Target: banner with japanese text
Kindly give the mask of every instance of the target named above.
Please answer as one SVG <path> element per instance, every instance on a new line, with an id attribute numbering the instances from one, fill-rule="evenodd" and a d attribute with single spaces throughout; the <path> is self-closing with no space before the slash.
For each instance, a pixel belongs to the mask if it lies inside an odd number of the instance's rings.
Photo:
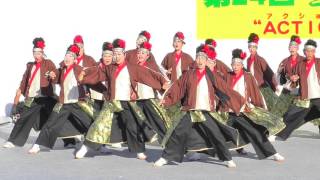
<path id="1" fill-rule="evenodd" d="M 293 34 L 299 35 L 303 38 L 316 38 L 320 36 L 320 0 L 197 0 L 197 38 L 200 39 L 210 38 L 221 39 L 239 39 L 246 38 L 250 32 L 254 32 L 265 38 L 273 39 L 278 38 L 287 38 Z"/>

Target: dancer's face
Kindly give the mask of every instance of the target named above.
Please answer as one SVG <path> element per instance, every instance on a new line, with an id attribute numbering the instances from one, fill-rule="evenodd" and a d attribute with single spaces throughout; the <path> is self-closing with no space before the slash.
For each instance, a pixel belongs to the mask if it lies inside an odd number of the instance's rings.
<path id="1" fill-rule="evenodd" d="M 79 55 L 82 56 L 84 53 L 84 44 L 80 43 L 76 43 L 76 44 L 80 49 Z"/>
<path id="2" fill-rule="evenodd" d="M 136 47 L 138 47 L 143 43 L 147 41 L 147 39 L 143 36 L 138 36 L 137 40 L 136 41 Z"/>
<path id="3" fill-rule="evenodd" d="M 74 54 L 70 53 L 67 53 L 64 58 L 64 62 L 66 66 L 70 66 L 70 65 L 74 64 L 75 60 L 75 58 Z"/>
<path id="4" fill-rule="evenodd" d="M 102 60 L 103 64 L 106 65 L 110 65 L 112 62 L 113 54 L 111 53 L 105 53 L 104 55 L 103 53 Z"/>
<path id="5" fill-rule="evenodd" d="M 239 62 L 235 62 L 231 64 L 233 70 L 236 74 L 240 73 L 243 68 L 243 64 Z"/>
<path id="6" fill-rule="evenodd" d="M 208 59 L 206 64 L 212 71 L 216 65 L 216 61 L 214 60 Z"/>
<path id="7" fill-rule="evenodd" d="M 180 40 L 176 39 L 175 41 L 174 39 L 173 46 L 176 52 L 177 51 L 181 51 L 184 44 L 182 40 Z"/>
<path id="8" fill-rule="evenodd" d="M 43 52 L 41 51 L 33 51 L 33 56 L 36 61 L 39 62 L 43 59 Z"/>
<path id="9" fill-rule="evenodd" d="M 315 56 L 315 49 L 308 48 L 304 50 L 305 55 L 307 59 L 308 60 L 312 60 Z"/>
<path id="10" fill-rule="evenodd" d="M 125 55 L 126 56 L 124 52 L 125 51 L 114 51 L 113 53 L 114 59 L 116 64 L 120 64 L 124 63 L 125 59 Z"/>
<path id="11" fill-rule="evenodd" d="M 201 70 L 205 69 L 207 62 L 207 57 L 200 55 L 199 54 L 196 58 L 196 60 L 197 68 Z"/>
<path id="12" fill-rule="evenodd" d="M 248 47 L 250 54 L 255 55 L 257 52 L 257 46 L 251 45 L 248 46 Z"/>
<path id="13" fill-rule="evenodd" d="M 297 55 L 299 48 L 299 46 L 294 45 L 290 45 L 292 46 L 289 46 L 289 51 L 291 55 Z"/>
<path id="14" fill-rule="evenodd" d="M 139 63 L 143 63 L 144 62 L 150 57 L 149 52 L 145 50 L 141 50 L 139 49 L 137 53 L 137 56 Z"/>

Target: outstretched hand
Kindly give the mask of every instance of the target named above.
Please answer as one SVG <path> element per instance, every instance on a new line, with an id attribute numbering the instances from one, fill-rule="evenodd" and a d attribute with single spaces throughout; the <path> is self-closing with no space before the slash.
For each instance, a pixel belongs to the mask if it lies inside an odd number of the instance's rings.
<path id="1" fill-rule="evenodd" d="M 297 75 L 292 75 L 290 78 L 291 81 L 296 82 L 299 80 L 299 76 Z"/>
<path id="2" fill-rule="evenodd" d="M 49 74 L 49 76 L 53 81 L 56 77 L 56 76 L 55 72 L 51 71 Z"/>
<path id="3" fill-rule="evenodd" d="M 162 89 L 166 90 L 169 89 L 170 85 L 170 84 L 171 83 L 167 82 L 163 84 Z"/>

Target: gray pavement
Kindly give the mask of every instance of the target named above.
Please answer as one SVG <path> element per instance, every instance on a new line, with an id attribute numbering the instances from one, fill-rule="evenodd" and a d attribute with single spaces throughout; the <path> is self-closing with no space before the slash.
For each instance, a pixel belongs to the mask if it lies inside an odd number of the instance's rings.
<path id="1" fill-rule="evenodd" d="M 172 164 L 159 168 L 155 168 L 151 165 L 161 154 L 161 148 L 156 145 L 149 145 L 147 152 L 148 157 L 147 161 L 137 160 L 134 154 L 129 153 L 125 148 L 117 149 L 113 149 L 111 154 L 107 155 L 103 155 L 96 152 L 90 152 L 89 157 L 79 160 L 74 160 L 74 149 L 64 149 L 62 141 L 58 140 L 53 151 L 45 150 L 36 155 L 26 154 L 38 134 L 32 132 L 27 144 L 23 148 L 19 147 L 12 149 L 6 149 L 0 148 L 0 180 L 13 179 L 21 180 L 26 179 L 43 179 L 47 180 L 78 179 L 119 179 L 127 180 L 135 179 L 139 180 L 174 179 L 199 179 L 203 180 L 207 179 L 214 180 L 226 179 L 251 180 L 320 180 L 320 137 L 318 128 L 309 123 L 296 130 L 289 140 L 285 142 L 277 141 L 274 144 L 276 148 L 286 159 L 282 164 L 269 159 L 265 160 L 257 160 L 254 152 L 251 146 L 244 148 L 249 152 L 248 156 L 242 157 L 233 152 L 234 160 L 237 164 L 237 168 L 233 169 L 228 169 L 215 158 L 208 157 L 203 154 L 203 160 L 196 162 L 189 162 L 186 160 L 181 164 Z M 8 136 L 12 128 L 12 123 L 0 125 L 0 146 L 4 143 Z"/>

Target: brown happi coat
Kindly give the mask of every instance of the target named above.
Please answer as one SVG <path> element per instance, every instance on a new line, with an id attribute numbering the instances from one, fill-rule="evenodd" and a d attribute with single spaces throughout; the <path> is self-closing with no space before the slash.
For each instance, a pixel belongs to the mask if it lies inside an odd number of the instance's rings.
<path id="1" fill-rule="evenodd" d="M 85 67 L 89 67 L 96 66 L 99 64 L 90 56 L 85 54 L 84 53 L 83 58 L 82 62 L 83 60 L 82 64 L 83 62 L 82 66 Z"/>
<path id="2" fill-rule="evenodd" d="M 255 60 L 253 64 L 254 68 L 254 76 L 257 81 L 259 87 L 265 86 L 266 85 L 270 85 L 270 86 L 275 92 L 277 85 L 277 83 L 274 72 L 272 70 L 265 59 L 257 54 L 254 56 Z M 249 62 L 250 56 L 247 60 L 247 64 Z M 247 70 L 250 71 L 249 67 L 247 67 Z"/>
<path id="3" fill-rule="evenodd" d="M 244 97 L 248 102 L 250 98 L 250 103 L 257 107 L 265 108 L 264 107 L 264 103 L 263 98 L 261 94 L 260 90 L 255 79 L 252 75 L 252 74 L 248 72 L 244 72 L 243 74 L 244 78 L 246 95 L 248 97 Z M 226 79 L 227 85 L 231 88 L 232 88 L 233 78 L 235 75 L 235 73 L 234 72 L 230 72 L 226 75 Z"/>
<path id="4" fill-rule="evenodd" d="M 61 62 L 60 64 L 60 68 L 59 68 L 57 77 L 54 81 L 60 85 L 60 87 L 59 101 L 62 105 L 64 102 L 64 73 L 66 72 L 67 68 L 67 67 L 64 62 Z M 75 63 L 73 69 L 74 75 L 78 83 L 79 96 L 79 100 L 83 100 L 85 97 L 85 92 L 84 87 L 80 85 L 79 76 L 82 71 L 83 71 L 83 67 L 80 66 L 76 64 Z M 95 73 L 98 73 L 98 69 L 94 68 L 89 68 L 91 69 L 87 69 L 88 75 L 88 83 L 93 83 L 91 75 Z"/>
<path id="5" fill-rule="evenodd" d="M 53 72 L 57 73 L 57 70 L 54 64 L 51 60 L 47 59 L 44 59 L 41 63 L 40 70 L 39 68 L 40 74 L 40 82 L 41 94 L 45 96 L 52 96 L 54 95 L 53 88 L 53 83 L 50 78 L 46 76 L 46 73 L 53 71 Z M 28 97 L 28 93 L 30 86 L 29 81 L 31 77 L 32 69 L 35 62 L 29 62 L 27 65 L 27 67 L 23 75 L 19 88 L 24 96 L 27 97 Z"/>
<path id="6" fill-rule="evenodd" d="M 296 66 L 292 67 L 291 66 L 291 57 L 293 56 L 288 56 L 290 57 L 285 58 L 280 64 L 278 69 L 281 69 L 281 71 L 277 73 L 281 74 L 280 75 L 280 84 L 282 85 L 286 83 L 288 79 L 290 79 L 291 76 L 294 75 L 294 70 Z M 301 61 L 305 58 L 304 57 L 299 55 L 297 55 L 297 63 L 296 65 Z"/>
<path id="7" fill-rule="evenodd" d="M 138 64 L 138 59 L 137 57 L 138 49 L 133 49 L 126 51 L 126 58 L 129 63 Z M 157 67 L 157 64 L 154 56 L 150 51 L 150 56 L 148 60 L 146 61 L 148 61 L 152 64 L 155 64 Z"/>
<path id="8" fill-rule="evenodd" d="M 303 100 L 308 99 L 308 88 L 307 77 L 306 64 L 307 60 L 305 57 L 303 60 L 299 62 L 294 70 L 294 74 L 297 74 L 299 77 L 299 86 L 300 84 L 299 93 L 299 98 Z M 315 58 L 315 68 L 318 76 L 318 80 L 320 80 L 320 58 Z M 313 82 L 315 83 L 319 83 L 319 81 L 317 82 Z"/>
<path id="9" fill-rule="evenodd" d="M 216 59 L 215 61 L 216 63 L 216 67 L 215 65 L 214 71 L 218 72 L 217 73 L 223 77 L 225 77 L 231 70 L 227 65 L 220 60 Z"/>
<path id="10" fill-rule="evenodd" d="M 196 105 L 197 85 L 197 69 L 191 69 L 181 76 L 172 86 L 165 95 L 164 102 L 165 106 L 170 106 L 182 100 L 182 110 L 186 111 L 194 109 Z M 233 110 L 234 112 L 239 113 L 241 108 L 245 103 L 245 99 L 238 93 L 227 86 L 225 82 L 219 74 L 213 73 L 215 77 L 215 85 L 212 84 L 207 74 L 202 78 L 206 78 L 208 85 L 209 97 L 201 97 L 204 98 L 209 98 L 210 100 L 211 111 L 215 111 L 216 105 L 218 105 L 216 94 L 216 90 L 214 86 L 219 90 L 224 93 L 229 97 L 225 105 Z"/>
<path id="11" fill-rule="evenodd" d="M 117 69 L 118 65 L 114 64 L 110 64 L 112 65 L 107 66 L 103 69 L 99 69 L 99 72 L 93 71 L 89 73 L 87 71 L 86 74 L 90 74 L 90 76 L 86 75 L 81 83 L 84 84 L 91 84 L 97 86 L 96 90 L 104 94 L 105 99 L 108 100 L 113 100 L 115 97 L 115 85 L 116 81 L 115 77 L 115 73 Z M 136 64 L 127 63 L 127 70 L 128 68 L 131 84 L 131 99 L 134 100 L 137 98 L 137 93 L 135 89 L 137 82 L 148 85 L 149 86 L 156 90 L 161 90 L 163 85 L 166 81 L 163 76 L 158 73 L 156 73 Z M 107 81 L 106 85 L 108 86 L 106 87 L 101 86 L 101 81 Z"/>
<path id="12" fill-rule="evenodd" d="M 172 68 L 171 74 L 168 74 L 168 77 L 172 80 L 170 81 L 174 81 L 178 79 L 177 77 L 176 66 L 177 66 L 175 61 L 175 52 L 171 52 L 166 55 L 161 64 L 166 70 Z M 182 74 L 187 71 L 189 70 L 192 65 L 194 61 L 192 57 L 190 55 L 183 52 L 181 52 L 181 70 Z"/>

